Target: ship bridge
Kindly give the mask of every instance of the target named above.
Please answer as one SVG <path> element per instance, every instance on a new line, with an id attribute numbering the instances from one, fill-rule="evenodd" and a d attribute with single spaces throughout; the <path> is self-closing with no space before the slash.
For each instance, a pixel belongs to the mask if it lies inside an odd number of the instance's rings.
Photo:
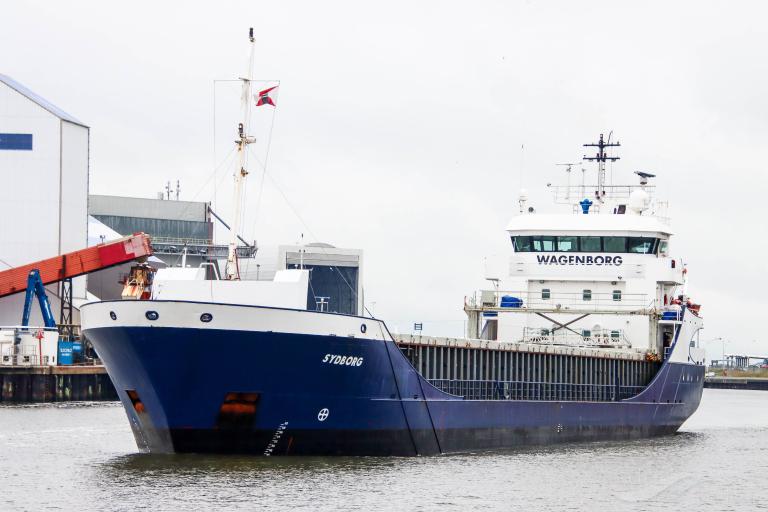
<path id="1" fill-rule="evenodd" d="M 513 342 L 625 347 L 659 352 L 667 345 L 659 341 L 663 314 L 684 294 L 686 271 L 682 260 L 670 256 L 670 240 L 674 233 L 666 216 L 666 203 L 654 199 L 655 187 L 647 183 L 653 174 L 638 171 L 639 185 L 605 185 L 605 162 L 619 159 L 607 154 L 606 150 L 619 144 L 607 142 L 601 137 L 599 143 L 584 145 L 600 149 L 594 157 L 584 158 L 598 162 L 598 183 L 594 186 L 581 186 L 552 187 L 555 203 L 571 205 L 572 212 L 555 214 L 538 212 L 528 201 L 527 191 L 521 190 L 519 197 L 519 214 L 513 217 L 506 228 L 513 254 L 503 258 L 486 259 L 486 277 L 491 286 L 466 297 L 464 308 L 468 316 L 468 337 Z M 566 164 L 569 180 L 573 163 Z"/>

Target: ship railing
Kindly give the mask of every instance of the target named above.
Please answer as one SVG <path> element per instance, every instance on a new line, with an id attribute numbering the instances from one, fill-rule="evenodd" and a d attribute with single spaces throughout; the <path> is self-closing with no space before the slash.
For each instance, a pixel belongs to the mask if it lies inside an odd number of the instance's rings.
<path id="1" fill-rule="evenodd" d="M 483 311 L 514 311 L 585 312 L 605 313 L 612 312 L 648 312 L 654 309 L 655 299 L 649 298 L 647 294 L 632 294 L 612 292 L 594 292 L 587 290 L 580 292 L 553 292 L 544 290 L 532 291 L 488 290 L 481 290 L 465 299 L 465 309 L 475 309 Z"/>
<path id="2" fill-rule="evenodd" d="M 654 218 L 664 225 L 671 225 L 671 220 L 666 214 L 661 212 L 666 212 L 666 210 L 658 208 L 654 205 L 646 215 Z M 599 205 L 592 205 L 589 210 L 589 214 L 598 214 L 606 210 Z M 583 210 L 580 204 L 572 204 L 572 213 L 577 214 L 583 214 Z M 611 209 L 606 212 L 609 213 L 618 213 L 612 209 Z M 611 208 L 617 208 L 614 206 L 606 205 Z"/>
<path id="3" fill-rule="evenodd" d="M 217 258 L 226 257 L 228 250 L 227 244 L 216 244 L 213 239 L 169 237 L 152 236 L 151 241 L 154 252 L 158 254 L 173 255 L 179 255 L 185 252 L 191 256 L 200 256 L 212 258 Z M 251 246 L 241 245 L 236 248 L 239 257 L 247 258 L 253 257 L 257 251 L 256 245 Z"/>
<path id="4" fill-rule="evenodd" d="M 177 245 L 181 248 L 185 245 L 203 245 L 201 246 L 213 245 L 212 239 L 202 238 L 171 237 L 152 236 L 151 239 L 152 244 L 169 244 Z"/>
<path id="5" fill-rule="evenodd" d="M 550 185 L 548 187 L 553 194 L 555 202 L 561 204 L 566 204 L 577 203 L 584 199 L 594 200 L 597 185 Z M 607 185 L 603 187 L 605 191 L 605 199 L 615 200 L 628 199 L 633 192 L 637 190 L 644 190 L 650 197 L 654 196 L 656 188 L 653 184 L 644 186 L 638 185 Z"/>
<path id="6" fill-rule="evenodd" d="M 614 384 L 596 384 L 592 383 L 584 384 L 538 381 L 466 380 L 430 379 L 431 384 L 442 391 L 469 400 L 519 400 L 542 401 L 615 401 L 627 399 L 637 395 L 643 390 L 645 386 L 629 386 Z"/>
<path id="7" fill-rule="evenodd" d="M 562 328 L 558 330 L 542 328 L 525 327 L 522 342 L 527 343 L 553 345 L 559 345 L 583 347 L 594 347 L 631 348 L 631 343 L 626 336 L 624 330 L 615 330 L 603 329 L 599 331 L 589 330 L 583 330 L 581 334 Z"/>

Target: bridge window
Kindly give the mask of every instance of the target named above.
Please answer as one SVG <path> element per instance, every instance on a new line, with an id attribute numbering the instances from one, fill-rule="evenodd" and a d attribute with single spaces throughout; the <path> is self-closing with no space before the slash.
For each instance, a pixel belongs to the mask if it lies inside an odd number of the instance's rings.
<path id="1" fill-rule="evenodd" d="M 666 254 L 666 241 L 650 237 L 592 236 L 564 236 L 515 236 L 511 238 L 515 252 L 573 252 L 596 253 L 602 252 L 610 253 L 653 254 L 657 253 Z"/>
<path id="2" fill-rule="evenodd" d="M 558 252 L 578 252 L 578 237 L 572 236 L 557 236 L 557 242 Z"/>
<path id="3" fill-rule="evenodd" d="M 581 252 L 601 252 L 602 248 L 601 237 L 596 237 L 580 237 L 580 248 Z"/>
<path id="4" fill-rule="evenodd" d="M 550 289 L 542 289 L 541 294 L 541 299 L 543 300 L 547 300 L 551 298 L 551 293 Z"/>
<path id="5" fill-rule="evenodd" d="M 627 241 L 626 237 L 614 237 L 608 236 L 603 238 L 603 244 L 604 252 L 611 253 L 624 253 L 628 251 L 626 249 L 627 245 Z"/>
<path id="6" fill-rule="evenodd" d="M 555 236 L 534 236 L 533 239 L 533 248 L 535 252 L 555 252 Z"/>
<path id="7" fill-rule="evenodd" d="M 616 301 L 621 301 L 622 295 L 622 294 L 621 290 L 613 290 L 613 300 Z"/>
<path id="8" fill-rule="evenodd" d="M 528 236 L 518 236 L 516 237 L 512 237 L 515 252 L 532 252 L 532 237 Z"/>
<path id="9" fill-rule="evenodd" d="M 628 253 L 651 254 L 653 251 L 656 239 L 652 238 L 630 237 L 628 240 Z"/>
<path id="10" fill-rule="evenodd" d="M 583 301 L 591 301 L 592 299 L 592 294 L 591 290 L 587 289 L 583 290 Z"/>

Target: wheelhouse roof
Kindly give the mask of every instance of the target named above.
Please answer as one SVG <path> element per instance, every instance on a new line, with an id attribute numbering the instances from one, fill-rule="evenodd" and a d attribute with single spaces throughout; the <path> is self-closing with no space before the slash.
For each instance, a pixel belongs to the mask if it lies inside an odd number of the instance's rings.
<path id="1" fill-rule="evenodd" d="M 674 233 L 667 224 L 657 217 L 631 214 L 590 214 L 586 215 L 574 214 L 522 214 L 512 218 L 507 227 L 507 231 L 512 235 L 561 234 L 587 235 L 592 234 L 614 234 L 618 236 L 670 235 Z"/>

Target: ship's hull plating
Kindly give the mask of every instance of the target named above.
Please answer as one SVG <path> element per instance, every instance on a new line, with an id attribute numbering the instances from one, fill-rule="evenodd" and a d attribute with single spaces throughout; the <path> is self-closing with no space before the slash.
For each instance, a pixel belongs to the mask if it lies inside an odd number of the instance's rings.
<path id="1" fill-rule="evenodd" d="M 666 362 L 649 386 L 637 397 L 617 402 L 466 400 L 436 390 L 414 370 L 391 339 L 366 339 L 348 336 L 189 327 L 98 324 L 85 330 L 107 368 L 127 412 L 139 449 L 150 452 L 202 452 L 286 455 L 419 455 L 499 449 L 523 445 L 593 440 L 623 440 L 673 433 L 697 409 L 702 393 L 704 368 L 700 365 Z"/>

